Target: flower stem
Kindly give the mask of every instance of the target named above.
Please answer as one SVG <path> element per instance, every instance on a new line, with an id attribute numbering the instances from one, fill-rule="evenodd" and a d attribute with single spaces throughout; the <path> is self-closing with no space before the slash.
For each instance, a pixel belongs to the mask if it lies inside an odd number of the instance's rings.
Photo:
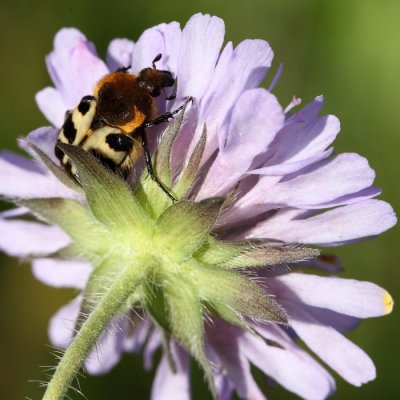
<path id="1" fill-rule="evenodd" d="M 70 345 L 66 350 L 62 358 L 59 363 L 53 376 L 47 387 L 43 400 L 59 400 L 63 399 L 71 385 L 73 380 L 79 371 L 88 354 L 96 342 L 101 333 L 118 311 L 123 303 L 132 293 L 137 285 L 138 274 L 136 268 L 128 267 L 119 276 L 90 314 L 82 326 Z"/>

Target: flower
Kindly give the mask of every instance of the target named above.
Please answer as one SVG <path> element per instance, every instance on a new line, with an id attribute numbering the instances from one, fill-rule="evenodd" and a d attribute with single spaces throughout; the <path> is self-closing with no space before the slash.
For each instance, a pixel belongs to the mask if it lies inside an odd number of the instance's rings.
<path id="1" fill-rule="evenodd" d="M 392 311 L 391 295 L 373 283 L 302 273 L 301 268 L 315 268 L 321 272 L 336 273 L 341 269 L 337 259 L 299 245 L 334 246 L 376 236 L 396 224 L 395 214 L 388 203 L 374 199 L 381 191 L 373 187 L 374 173 L 364 158 L 352 153 L 334 155 L 331 145 L 339 131 L 339 121 L 333 116 L 319 116 L 324 100 L 319 96 L 297 113 L 291 110 L 300 102 L 296 99 L 284 110 L 270 90 L 258 88 L 272 64 L 273 52 L 264 40 L 245 40 L 234 49 L 230 41 L 223 49 L 224 24 L 219 18 L 198 14 L 193 16 L 182 30 L 177 23 L 162 24 L 145 31 L 136 43 L 120 38 L 110 43 L 105 63 L 99 59 L 93 45 L 76 29 L 62 29 L 56 36 L 52 53 L 47 58 L 47 65 L 55 87 L 45 88 L 37 94 L 37 104 L 53 126 L 40 128 L 19 143 L 41 163 L 5 152 L 0 157 L 0 193 L 20 206 L 2 214 L 0 221 L 0 249 L 12 256 L 30 257 L 36 278 L 56 287 L 76 287 L 81 293 L 51 319 L 49 333 L 54 346 L 68 348 L 48 388 L 61 399 L 88 352 L 85 367 L 92 374 L 105 373 L 117 363 L 122 353 L 144 351 L 145 367 L 151 369 L 153 353 L 161 346 L 164 350 L 153 385 L 152 398 L 189 399 L 189 356 L 193 357 L 202 365 L 215 398 L 230 399 L 235 390 L 242 399 L 265 399 L 250 371 L 253 364 L 272 380 L 305 399 L 324 399 L 336 389 L 334 379 L 312 356 L 298 345 L 299 340 L 343 378 L 356 387 L 375 378 L 375 368 L 367 354 L 342 334 L 356 327 L 361 319 L 383 315 Z M 178 80 L 176 101 L 159 101 L 159 112 L 177 108 L 188 95 L 195 99 L 164 131 L 153 129 L 152 138 L 160 137 L 154 162 L 159 180 L 173 186 L 172 191 L 181 200 L 171 206 L 171 200 L 145 174 L 127 184 L 78 147 L 62 147 L 79 171 L 82 188 L 57 166 L 53 148 L 66 111 L 75 107 L 83 96 L 92 93 L 93 86 L 102 75 L 130 64 L 134 74 L 148 66 L 159 52 L 163 56 L 156 68 L 171 71 Z M 31 212 L 51 224 L 22 219 Z M 272 266 L 290 264 L 292 270 Z"/>

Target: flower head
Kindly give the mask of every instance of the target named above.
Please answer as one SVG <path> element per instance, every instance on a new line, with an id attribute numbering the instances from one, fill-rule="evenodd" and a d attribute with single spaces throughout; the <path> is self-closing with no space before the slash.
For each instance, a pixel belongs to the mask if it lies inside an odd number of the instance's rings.
<path id="1" fill-rule="evenodd" d="M 374 199 L 381 191 L 373 187 L 374 173 L 364 158 L 353 153 L 334 155 L 331 144 L 340 130 L 336 117 L 319 115 L 324 100 L 320 96 L 296 113 L 297 99 L 284 110 L 270 90 L 258 87 L 271 66 L 273 52 L 266 41 L 248 39 L 234 48 L 230 42 L 221 50 L 225 28 L 221 19 L 199 14 L 193 16 L 182 30 L 177 23 L 163 24 L 145 31 L 136 43 L 120 38 L 110 43 L 106 63 L 100 60 L 92 44 L 76 29 L 62 29 L 56 36 L 53 51 L 46 60 L 55 87 L 46 88 L 37 94 L 38 106 L 54 126 L 37 129 L 20 142 L 41 164 L 8 153 L 0 157 L 0 192 L 21 207 L 2 215 L 0 248 L 9 254 L 31 257 L 35 276 L 51 285 L 78 288 L 81 294 L 52 317 L 49 334 L 53 345 L 67 349 L 44 398 L 61 398 L 83 362 L 90 373 L 102 373 L 115 366 L 123 352 L 144 351 L 145 367 L 150 369 L 154 350 L 163 348 L 151 395 L 155 400 L 172 393 L 175 399 L 189 399 L 189 356 L 194 357 L 203 369 L 214 397 L 229 399 L 234 391 L 243 399 L 265 399 L 250 371 L 253 364 L 270 378 L 305 399 L 324 399 L 335 390 L 334 378 L 298 344 L 299 340 L 348 382 L 358 386 L 376 377 L 371 359 L 343 335 L 362 319 L 390 313 L 393 304 L 390 295 L 373 283 L 302 273 L 300 268 L 315 268 L 323 272 L 339 272 L 338 260 L 303 245 L 334 246 L 381 234 L 397 222 L 389 204 Z M 134 74 L 151 65 L 156 54 L 163 54 L 158 68 L 171 72 L 178 82 L 175 101 L 159 100 L 158 113 L 178 108 L 188 96 L 194 97 L 165 129 L 149 128 L 155 150 L 153 162 L 157 177 L 179 201 L 173 203 L 138 165 L 127 182 L 107 169 L 79 146 L 59 145 L 78 171 L 80 186 L 58 164 L 53 150 L 66 110 L 76 107 L 82 97 L 92 93 L 95 83 L 109 71 L 130 66 Z M 21 219 L 26 212 L 35 214 L 47 224 Z"/>

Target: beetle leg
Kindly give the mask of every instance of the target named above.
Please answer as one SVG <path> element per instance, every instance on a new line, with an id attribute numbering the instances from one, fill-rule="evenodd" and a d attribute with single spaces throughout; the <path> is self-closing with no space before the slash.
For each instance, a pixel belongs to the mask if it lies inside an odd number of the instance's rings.
<path id="1" fill-rule="evenodd" d="M 165 113 L 159 116 L 152 120 L 145 122 L 143 126 L 144 128 L 148 128 L 159 125 L 160 124 L 166 122 L 171 118 L 174 118 L 174 114 L 175 115 L 181 111 L 190 101 L 193 101 L 193 98 L 189 96 L 185 98 L 185 101 L 183 105 L 174 110 L 170 112 Z"/>
<path id="2" fill-rule="evenodd" d="M 146 134 L 144 129 L 141 129 L 139 134 L 140 134 L 141 139 L 144 153 L 145 163 L 149 174 L 151 178 L 163 191 L 173 202 L 177 201 L 163 185 L 158 179 L 155 175 L 153 169 L 152 164 L 151 157 L 148 146 Z"/>

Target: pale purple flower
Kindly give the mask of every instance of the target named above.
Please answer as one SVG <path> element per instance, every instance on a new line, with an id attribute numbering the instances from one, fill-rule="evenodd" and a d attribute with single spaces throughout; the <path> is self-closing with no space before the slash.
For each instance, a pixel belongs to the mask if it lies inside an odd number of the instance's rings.
<path id="1" fill-rule="evenodd" d="M 191 198 L 198 200 L 235 193 L 235 201 L 217 220 L 218 235 L 229 240 L 266 238 L 292 244 L 306 244 L 329 247 L 375 236 L 395 225 L 396 218 L 391 206 L 383 201 L 374 199 L 382 191 L 372 186 L 375 176 L 366 159 L 354 153 L 334 154 L 331 146 L 340 128 L 337 117 L 320 114 L 324 99 L 320 95 L 298 112 L 285 110 L 270 91 L 259 87 L 271 65 L 274 53 L 264 40 L 245 40 L 234 49 L 231 41 L 223 47 L 224 25 L 220 18 L 195 14 L 182 30 L 176 22 L 156 26 L 145 31 L 135 43 L 125 39 L 115 39 L 110 43 L 105 63 L 99 58 L 93 45 L 75 28 L 62 29 L 56 36 L 53 50 L 45 60 L 54 85 L 39 92 L 36 97 L 39 108 L 53 126 L 40 128 L 28 135 L 28 140 L 54 159 L 54 144 L 66 110 L 74 108 L 83 96 L 91 93 L 96 81 L 103 75 L 120 67 L 131 65 L 134 73 L 150 65 L 156 54 L 164 55 L 156 67 L 170 71 L 178 78 L 177 97 L 173 103 L 160 101 L 159 110 L 177 108 L 186 96 L 192 96 L 195 101 L 186 111 L 184 124 L 173 148 L 172 162 L 173 174 L 177 177 L 200 138 L 206 123 L 207 139 L 201 163 L 201 178 L 194 187 Z M 334 273 L 340 272 L 339 265 L 322 258 L 293 265 L 293 272 L 287 269 L 252 271 L 288 313 L 288 326 L 248 321 L 258 335 L 242 330 L 212 316 L 206 323 L 205 352 L 214 365 L 214 377 L 219 400 L 230 399 L 234 390 L 242 399 L 266 399 L 250 373 L 250 365 L 255 365 L 271 379 L 305 399 L 324 399 L 335 391 L 335 382 L 329 372 L 297 343 L 299 338 L 317 356 L 349 383 L 358 386 L 375 378 L 375 366 L 365 352 L 343 335 L 356 327 L 361 319 L 385 315 L 391 311 L 392 301 L 388 293 L 373 283 L 300 273 L 299 267 L 310 267 Z M 12 256 L 33 257 L 32 265 L 35 276 L 50 286 L 84 289 L 92 268 L 89 262 L 58 259 L 50 256 L 70 243 L 70 239 L 59 227 L 21 219 L 29 210 L 22 207 L 2 214 L 0 221 L 0 249 Z M 106 372 L 118 362 L 123 352 L 143 352 L 145 367 L 151 369 L 153 353 L 162 345 L 161 333 L 146 316 L 120 314 L 115 317 L 84 366 L 89 373 L 98 374 Z M 64 185 L 41 164 L 11 153 L 2 153 L 0 159 L 0 194 L 9 198 L 46 198 L 59 197 L 83 200 L 83 195 Z M 158 365 L 152 392 L 152 399 L 190 399 L 189 354 L 172 339 L 171 351 L 177 371 L 172 372 L 165 354 Z M 61 348 L 68 347 L 83 297 L 78 296 L 51 319 L 49 333 L 52 344 Z M 26 139 L 19 144 L 28 151 Z"/>

